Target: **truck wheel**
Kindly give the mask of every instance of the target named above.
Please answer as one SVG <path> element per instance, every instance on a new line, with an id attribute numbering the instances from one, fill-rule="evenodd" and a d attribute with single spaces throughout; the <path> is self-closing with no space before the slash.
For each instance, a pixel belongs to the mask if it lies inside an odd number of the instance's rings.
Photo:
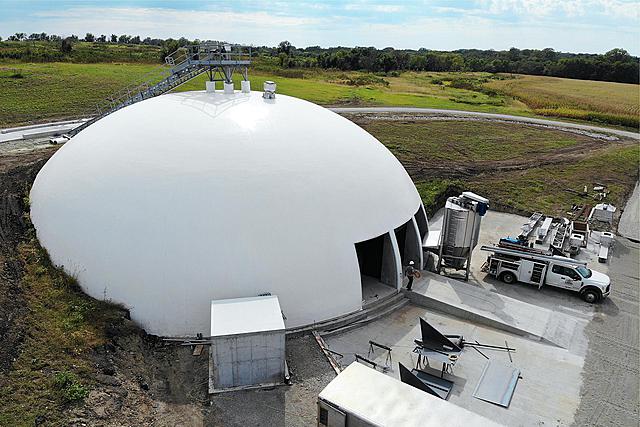
<path id="1" fill-rule="evenodd" d="M 501 277 L 502 281 L 508 284 L 512 284 L 516 282 L 517 278 L 516 277 L 513 273 L 509 272 L 504 272 Z"/>
<path id="2" fill-rule="evenodd" d="M 581 295 L 582 299 L 588 303 L 592 304 L 597 302 L 600 301 L 601 297 L 602 297 L 600 291 L 593 289 L 587 289 L 583 291 L 582 290 Z"/>

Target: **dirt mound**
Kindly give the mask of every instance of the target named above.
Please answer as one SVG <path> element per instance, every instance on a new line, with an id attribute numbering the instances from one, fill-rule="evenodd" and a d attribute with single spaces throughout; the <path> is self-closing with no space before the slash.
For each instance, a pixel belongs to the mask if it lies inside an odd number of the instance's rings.
<path id="1" fill-rule="evenodd" d="M 0 375 L 9 370 L 17 353 L 25 331 L 20 330 L 15 321 L 23 314 L 27 307 L 23 304 L 19 284 L 22 273 L 22 266 L 18 259 L 17 249 L 29 229 L 28 222 L 24 217 L 26 197 L 30 185 L 37 173 L 55 150 L 44 150 L 18 156 L 0 156 L 0 343 Z"/>
<path id="2" fill-rule="evenodd" d="M 89 365 L 95 368 L 93 372 L 79 372 L 78 376 L 81 383 L 87 385 L 88 395 L 81 403 L 65 403 L 53 398 L 44 400 L 34 399 L 23 414 L 12 414 L 14 419 L 37 425 L 101 425 L 105 426 L 136 425 L 189 425 L 202 424 L 204 403 L 207 399 L 208 370 L 206 351 L 199 357 L 191 356 L 191 348 L 167 343 L 157 337 L 148 335 L 128 319 L 128 311 L 117 307 L 109 307 L 109 311 L 114 314 L 102 333 L 108 338 L 106 343 L 79 353 L 77 358 L 88 358 Z M 32 241 L 34 231 L 28 218 L 28 191 L 39 170 L 55 152 L 55 147 L 9 155 L 0 155 L 0 341 L 0 391 L 3 397 L 16 387 L 9 374 L 25 348 L 26 339 L 38 333 L 29 329 L 29 322 L 21 321 L 30 315 L 24 286 L 25 266 L 20 255 L 21 245 Z M 7 407 L 22 408 L 21 402 L 4 401 Z M 45 360 L 37 363 L 46 368 L 48 364 Z M 0 424 L 3 424 L 3 414 L 0 410 Z M 43 260 L 43 271 L 48 261 Z M 32 369 L 43 370 L 35 365 Z"/>

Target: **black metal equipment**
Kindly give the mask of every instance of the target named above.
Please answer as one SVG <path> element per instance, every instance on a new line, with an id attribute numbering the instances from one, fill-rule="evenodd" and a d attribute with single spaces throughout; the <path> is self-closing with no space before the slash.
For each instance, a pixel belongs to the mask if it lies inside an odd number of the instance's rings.
<path id="1" fill-rule="evenodd" d="M 356 360 L 357 361 L 365 363 L 371 366 L 372 368 L 377 370 L 380 365 L 373 361 L 356 353 L 354 356 Z M 382 366 L 380 367 L 382 371 L 383 372 L 387 372 L 390 368 L 386 366 Z"/>
<path id="2" fill-rule="evenodd" d="M 369 349 L 367 357 L 370 357 L 373 353 L 374 355 L 374 347 L 377 347 L 387 352 L 387 356 L 385 360 L 385 365 L 386 369 L 391 367 L 392 359 L 391 353 L 392 349 L 389 347 L 375 342 L 371 340 L 369 342 Z"/>
<path id="3" fill-rule="evenodd" d="M 402 382 L 412 386 L 427 393 L 444 400 L 448 398 L 453 386 L 453 382 L 416 369 L 410 370 L 400 363 L 399 364 L 400 378 Z"/>
<path id="4" fill-rule="evenodd" d="M 444 335 L 424 320 L 425 319 L 420 318 L 421 334 L 421 340 L 419 345 L 434 351 L 443 352 L 447 354 L 452 353 L 460 353 L 462 349 L 461 343 L 464 342 L 462 335 Z M 453 339 L 458 342 L 454 342 L 450 339 Z"/>

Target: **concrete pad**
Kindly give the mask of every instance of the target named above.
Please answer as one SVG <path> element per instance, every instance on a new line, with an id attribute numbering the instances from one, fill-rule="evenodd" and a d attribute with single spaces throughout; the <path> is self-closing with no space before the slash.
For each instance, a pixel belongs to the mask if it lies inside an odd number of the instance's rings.
<path id="1" fill-rule="evenodd" d="M 505 339 L 516 352 L 511 354 L 513 365 L 521 370 L 522 379 L 518 381 L 510 406 L 505 408 L 474 398 L 473 394 L 487 360 L 470 347 L 465 347 L 451 374 L 445 374 L 445 378 L 455 382 L 448 401 L 484 416 L 501 424 L 518 426 L 569 425 L 573 423 L 573 415 L 580 402 L 581 372 L 584 361 L 584 356 L 571 351 L 502 332 L 467 321 L 436 313 L 410 304 L 390 315 L 357 329 L 325 339 L 330 349 L 343 354 L 342 365 L 346 366 L 353 362 L 355 352 L 367 358 L 369 339 L 392 348 L 391 370 L 386 374 L 399 379 L 398 361 L 409 368 L 414 368 L 418 357 L 412 351 L 414 347 L 413 340 L 420 337 L 419 317 L 422 317 L 444 334 L 462 334 L 466 341 L 476 341 L 492 345 L 505 345 Z M 490 358 L 507 364 L 511 363 L 507 352 L 483 349 L 482 352 Z M 386 365 L 386 353 L 378 349 L 368 357 L 382 366 Z M 432 362 L 433 373 L 437 374 L 441 366 Z"/>
<path id="2" fill-rule="evenodd" d="M 23 139 L 27 139 L 64 133 L 69 131 L 82 124 L 86 119 L 76 120 L 57 122 L 46 124 L 34 125 L 12 128 L 8 128 L 0 130 L 0 143 L 19 140 Z"/>
<path id="3" fill-rule="evenodd" d="M 520 232 L 520 226 L 526 222 L 528 218 L 512 214 L 490 211 L 483 217 L 478 244 L 472 254 L 469 282 L 488 290 L 528 303 L 587 320 L 591 319 L 601 304 L 589 304 L 583 301 L 577 293 L 567 290 L 548 286 L 544 286 L 540 289 L 536 286 L 520 283 L 508 285 L 480 270 L 489 253 L 480 250 L 480 246 L 496 244 L 500 237 L 515 236 Z M 609 274 L 608 264 L 597 263 L 598 246 L 595 239 L 590 239 L 587 248 L 584 248 L 576 258 L 587 262 L 589 267 L 602 273 Z M 442 215 L 440 210 L 431 218 L 430 227 L 440 227 Z M 623 250 L 614 247 L 612 251 L 614 258 L 617 250 Z"/>
<path id="4" fill-rule="evenodd" d="M 572 349 L 582 354 L 586 352 L 587 342 L 576 338 L 582 335 L 587 321 L 508 297 L 472 284 L 448 278 L 429 272 L 424 272 L 422 278 L 415 283 L 411 292 L 406 292 L 406 296 L 415 304 L 436 310 L 480 324 L 552 344 L 567 349 Z"/>
<path id="5" fill-rule="evenodd" d="M 636 183 L 634 190 L 623 211 L 618 226 L 618 234 L 629 239 L 637 242 L 640 241 L 640 184 Z"/>
<path id="6" fill-rule="evenodd" d="M 397 292 L 395 288 L 385 284 L 374 278 L 367 276 L 361 276 L 362 284 L 362 295 L 363 305 L 369 304 Z"/>

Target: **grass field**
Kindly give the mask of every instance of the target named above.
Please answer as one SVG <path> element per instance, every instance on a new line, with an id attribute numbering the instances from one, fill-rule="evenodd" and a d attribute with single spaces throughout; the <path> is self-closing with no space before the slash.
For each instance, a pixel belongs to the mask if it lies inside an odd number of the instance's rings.
<path id="1" fill-rule="evenodd" d="M 106 332 L 110 324 L 124 318 L 124 312 L 113 305 L 89 297 L 81 291 L 76 281 L 52 265 L 45 250 L 41 248 L 35 237 L 35 230 L 31 229 L 32 237 L 25 240 L 20 246 L 20 261 L 24 267 L 21 287 L 27 310 L 18 321 L 20 327 L 31 332 L 23 340 L 19 357 L 12 363 L 12 368 L 0 384 L 0 426 L 32 426 L 39 415 L 49 425 L 67 425 L 70 410 L 87 396 L 95 382 L 94 375 L 95 369 L 94 350 L 107 341 Z"/>
<path id="2" fill-rule="evenodd" d="M 599 203 L 592 198 L 581 197 L 566 190 L 582 191 L 583 186 L 587 184 L 589 191 L 594 184 L 605 184 L 610 192 L 606 201 L 620 208 L 624 207 L 626 200 L 638 179 L 638 172 L 640 165 L 640 149 L 636 146 L 621 147 L 614 146 L 609 149 L 600 151 L 574 162 L 568 161 L 560 164 L 535 167 L 520 171 L 507 171 L 494 174 L 485 174 L 469 180 L 468 184 L 472 190 L 485 195 L 493 200 L 505 205 L 529 212 L 536 210 L 542 211 L 546 214 L 565 215 L 572 205 L 594 204 Z"/>
<path id="3" fill-rule="evenodd" d="M 485 83 L 486 86 L 517 98 L 533 110 L 536 114 L 589 121 L 638 128 L 640 115 L 640 89 L 639 85 L 607 82 L 576 80 L 560 78 L 535 76 L 518 76 L 514 79 L 495 80 Z"/>
<path id="4" fill-rule="evenodd" d="M 584 185 L 605 184 L 610 192 L 607 201 L 621 207 L 637 182 L 640 163 L 640 147 L 634 142 L 604 142 L 585 136 L 556 130 L 519 125 L 489 122 L 433 121 L 399 122 L 378 121 L 357 122 L 375 136 L 396 155 L 411 175 L 427 207 L 431 206 L 437 196 L 449 186 L 473 190 L 487 197 L 493 202 L 526 212 L 540 210 L 549 215 L 563 215 L 574 204 L 597 204 L 593 198 L 584 198 L 566 189 L 581 191 Z"/>
<path id="5" fill-rule="evenodd" d="M 137 80 L 154 66 L 143 64 L 93 64 L 47 63 L 32 64 L 16 63 L 0 64 L 0 126 L 6 126 L 51 121 L 49 120 L 77 117 L 88 114 L 93 114 L 95 105 L 126 85 Z"/>
<path id="6" fill-rule="evenodd" d="M 136 63 L 158 63 L 161 56 L 161 48 L 156 46 L 137 44 L 122 44 L 75 42 L 71 52 L 62 54 L 58 43 L 41 41 L 0 41 L 0 59 L 8 60 L 21 58 L 21 61 L 45 62 L 60 61 L 66 61 L 77 63 L 119 62 Z"/>
<path id="7" fill-rule="evenodd" d="M 373 121 L 364 127 L 388 147 L 400 160 L 426 159 L 437 162 L 442 161 L 452 164 L 470 164 L 491 161 L 504 161 L 531 158 L 553 153 L 560 149 L 576 146 L 588 139 L 578 135 L 526 126 L 515 126 L 511 124 L 469 121 L 442 121 L 407 123 L 401 122 Z"/>
<path id="8" fill-rule="evenodd" d="M 603 82 L 586 82 L 530 76 L 516 79 L 484 73 L 425 73 L 408 72 L 391 76 L 379 76 L 367 73 L 312 69 L 294 70 L 261 65 L 259 61 L 249 73 L 253 90 L 261 90 L 264 80 L 276 80 L 280 93 L 299 97 L 322 105 L 407 106 L 491 112 L 529 116 L 545 115 L 616 124 L 623 122 L 628 126 L 637 120 L 638 101 L 633 102 L 633 93 L 637 94 L 638 86 Z M 92 115 L 95 111 L 94 106 L 118 90 L 140 79 L 158 66 L 154 64 L 112 63 L 86 64 L 62 63 L 30 63 L 2 62 L 0 66 L 0 127 L 41 122 L 49 120 Z M 206 76 L 202 75 L 176 89 L 180 91 L 203 89 Z M 576 85 L 582 88 L 581 98 L 576 95 Z"/>

